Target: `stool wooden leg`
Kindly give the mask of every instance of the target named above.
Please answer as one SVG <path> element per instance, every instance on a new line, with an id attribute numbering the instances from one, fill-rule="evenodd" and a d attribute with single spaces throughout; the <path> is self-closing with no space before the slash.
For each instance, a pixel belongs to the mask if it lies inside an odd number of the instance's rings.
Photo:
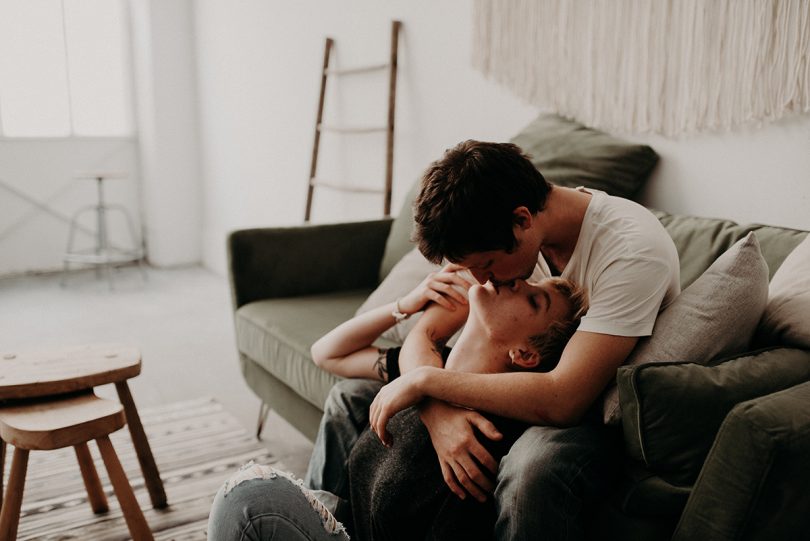
<path id="1" fill-rule="evenodd" d="M 96 440 L 116 496 L 121 506 L 130 534 L 134 540 L 143 541 L 152 541 L 153 537 L 148 525 L 135 497 L 130 484 L 108 437 L 102 436 Z"/>
<path id="2" fill-rule="evenodd" d="M 5 464 L 6 450 L 6 442 L 0 439 L 0 509 L 2 509 L 3 496 L 4 486 Z"/>
<path id="3" fill-rule="evenodd" d="M 115 383 L 119 398 L 124 409 L 131 437 L 140 465 L 153 507 L 157 509 L 165 508 L 168 504 L 163 484 L 140 419 L 133 399 L 126 381 Z"/>
<path id="4" fill-rule="evenodd" d="M 80 443 L 74 447 L 87 493 L 89 502 L 94 513 L 98 514 L 108 512 L 108 504 L 88 447 L 86 443 Z"/>
<path id="5" fill-rule="evenodd" d="M 9 479 L 4 504 L 0 513 L 0 541 L 12 541 L 16 539 L 28 461 L 29 451 L 18 447 L 15 447 Z"/>

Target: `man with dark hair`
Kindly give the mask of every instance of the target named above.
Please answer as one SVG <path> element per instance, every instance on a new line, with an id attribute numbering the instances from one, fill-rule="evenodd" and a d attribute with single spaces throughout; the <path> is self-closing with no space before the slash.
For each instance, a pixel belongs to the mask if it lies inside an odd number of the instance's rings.
<path id="1" fill-rule="evenodd" d="M 639 204 L 595 190 L 565 188 L 549 184 L 516 145 L 467 141 L 450 150 L 426 170 L 415 206 L 415 238 L 421 252 L 432 261 L 448 260 L 468 269 L 480 283 L 491 281 L 497 288 L 518 279 L 538 280 L 555 275 L 568 279 L 589 290 L 590 308 L 566 346 L 557 366 L 548 373 L 494 374 L 455 373 L 441 369 L 441 344 L 465 323 L 451 311 L 438 318 L 425 313 L 408 336 L 398 359 L 403 376 L 381 390 L 371 406 L 368 421 L 382 440 L 387 441 L 386 422 L 397 412 L 416 403 L 437 454 L 445 482 L 461 499 L 471 496 L 483 502 L 493 490 L 498 514 L 495 532 L 496 539 L 570 539 L 583 537 L 591 504 L 603 495 L 618 468 L 619 432 L 602 424 L 599 398 L 640 337 L 650 335 L 658 312 L 679 294 L 679 263 L 674 243 L 656 218 Z M 378 389 L 338 385 L 330 394 L 319 440 L 308 477 L 313 486 L 330 467 L 318 462 L 331 450 L 353 444 L 351 422 L 366 420 L 361 408 Z M 480 412 L 530 423 L 499 465 L 477 438 L 477 433 L 496 441 L 503 436 Z M 314 486 L 339 491 L 339 486 Z M 487 472 L 498 472 L 495 482 Z"/>

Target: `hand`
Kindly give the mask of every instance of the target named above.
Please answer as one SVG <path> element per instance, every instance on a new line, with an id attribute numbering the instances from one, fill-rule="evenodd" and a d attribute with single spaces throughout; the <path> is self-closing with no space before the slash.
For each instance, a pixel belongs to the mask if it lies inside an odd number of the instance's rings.
<path id="1" fill-rule="evenodd" d="M 438 271 L 431 273 L 413 290 L 399 300 L 399 309 L 406 314 L 413 314 L 424 308 L 426 304 L 432 301 L 450 310 L 456 310 L 456 304 L 467 305 L 466 296 L 453 285 L 460 286 L 465 292 L 474 284 L 458 273 L 466 268 L 456 264 L 448 264 Z"/>
<path id="2" fill-rule="evenodd" d="M 370 427 L 376 433 L 383 444 L 390 447 L 393 439 L 386 429 L 387 423 L 393 415 L 421 401 L 424 395 L 420 387 L 420 382 L 426 368 L 417 368 L 399 377 L 393 381 L 383 386 L 374 399 L 370 407 Z"/>
<path id="3" fill-rule="evenodd" d="M 494 481 L 483 471 L 482 466 L 494 476 L 497 472 L 498 464 L 476 437 L 473 428 L 477 428 L 484 436 L 495 441 L 502 439 L 502 435 L 493 424 L 477 412 L 431 399 L 421 407 L 421 418 L 428 430 L 439 460 L 443 477 L 450 490 L 460 498 L 465 499 L 468 493 L 477 500 L 481 502 L 485 501 L 488 493 L 494 492 Z"/>

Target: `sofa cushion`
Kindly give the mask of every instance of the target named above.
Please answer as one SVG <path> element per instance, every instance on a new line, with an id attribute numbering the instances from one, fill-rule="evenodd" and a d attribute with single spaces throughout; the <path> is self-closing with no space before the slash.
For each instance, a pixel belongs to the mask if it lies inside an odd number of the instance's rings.
<path id="1" fill-rule="evenodd" d="M 283 298 L 258 301 L 247 304 L 238 309 L 235 316 L 237 346 L 240 351 L 295 391 L 316 407 L 321 408 L 330 389 L 340 378 L 318 368 L 311 360 L 310 347 L 316 340 L 341 323 L 352 317 L 356 309 L 371 291 L 363 290 L 292 298 Z"/>
<path id="2" fill-rule="evenodd" d="M 769 298 L 760 327 L 761 333 L 771 341 L 799 347 L 810 348 L 810 238 L 806 238 L 798 247 L 793 250 L 773 277 L 769 289 Z"/>
<path id="3" fill-rule="evenodd" d="M 767 302 L 768 282 L 768 268 L 761 255 L 756 235 L 750 234 L 719 257 L 702 275 L 658 315 L 651 336 L 640 339 L 637 345 L 626 361 L 625 365 L 635 365 L 652 362 L 685 361 L 706 364 L 712 359 L 746 351 Z M 614 385 L 605 392 L 604 419 L 606 423 L 617 424 L 621 416 L 618 392 Z"/>
<path id="4" fill-rule="evenodd" d="M 676 486 L 669 483 L 645 467 L 642 463 L 627 459 L 620 481 L 616 486 L 615 499 L 623 512 L 633 516 L 654 517 L 678 517 L 682 512 L 691 491 L 691 487 Z"/>
<path id="5" fill-rule="evenodd" d="M 810 351 L 798 349 L 778 348 L 760 351 L 723 361 L 713 366 L 704 366 L 692 363 L 658 363 L 620 368 L 618 375 L 619 389 L 622 405 L 622 422 L 626 451 L 631 458 L 644 462 L 651 471 L 675 486 L 691 486 L 695 481 L 724 417 L 737 403 L 785 389 L 810 380 Z"/>
<path id="6" fill-rule="evenodd" d="M 387 240 L 379 274 L 379 281 L 382 282 L 401 258 L 414 248 L 414 243 L 410 242 L 413 228 L 413 204 L 422 184 L 417 180 L 410 189 L 406 196 L 399 213 L 392 223 L 391 230 Z"/>
<path id="7" fill-rule="evenodd" d="M 724 421 L 672 539 L 676 541 L 703 539 L 726 541 L 745 539 L 806 539 L 810 526 L 810 491 L 806 490 L 810 482 L 810 399 L 810 382 L 736 405 Z"/>
<path id="8" fill-rule="evenodd" d="M 807 236 L 807 232 L 785 228 L 752 224 L 740 225 L 732 221 L 684 215 L 677 215 L 656 210 L 652 211 L 665 227 L 675 244 L 679 255 L 681 267 L 681 286 L 683 290 L 692 283 L 721 255 L 736 242 L 745 237 L 751 232 L 755 232 L 759 241 L 761 252 L 769 268 L 769 276 L 773 277 L 775 273 L 789 253 Z"/>
<path id="9" fill-rule="evenodd" d="M 511 141 L 521 147 L 530 157 L 532 162 L 547 180 L 557 185 L 569 187 L 584 186 L 604 191 L 608 194 L 633 199 L 647 180 L 659 157 L 651 147 L 622 140 L 603 132 L 553 114 L 542 114 L 518 133 Z"/>

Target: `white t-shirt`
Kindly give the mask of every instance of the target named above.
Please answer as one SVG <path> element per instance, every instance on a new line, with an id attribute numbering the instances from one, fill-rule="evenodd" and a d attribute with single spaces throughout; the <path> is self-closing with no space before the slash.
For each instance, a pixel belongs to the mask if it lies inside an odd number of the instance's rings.
<path id="1" fill-rule="evenodd" d="M 676 248 L 671 238 L 655 216 L 641 205 L 626 199 L 612 196 L 597 190 L 577 188 L 581 191 L 592 194 L 574 251 L 561 276 L 587 288 L 590 306 L 577 330 L 622 336 L 642 337 L 650 335 L 658 312 L 669 304 L 680 292 L 679 260 Z M 532 278 L 536 280 L 552 274 L 541 252 Z"/>

